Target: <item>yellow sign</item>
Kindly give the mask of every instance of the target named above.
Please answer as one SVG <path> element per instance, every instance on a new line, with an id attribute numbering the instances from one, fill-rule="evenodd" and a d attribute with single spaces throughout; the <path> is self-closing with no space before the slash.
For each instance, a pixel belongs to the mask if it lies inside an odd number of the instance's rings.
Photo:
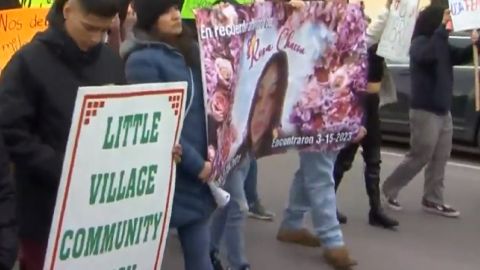
<path id="1" fill-rule="evenodd" d="M 46 18 L 49 9 L 41 8 L 32 8 L 30 9 L 15 9 L 3 11 L 0 11 L 0 70 L 3 69 L 15 52 L 19 50 L 22 46 L 30 41 L 37 32 L 45 30 L 48 25 Z"/>
<path id="2" fill-rule="evenodd" d="M 49 7 L 53 4 L 54 0 L 20 0 L 20 4 L 24 7 L 29 8 L 45 8 Z"/>
<path id="3" fill-rule="evenodd" d="M 200 8 L 207 8 L 212 7 L 215 3 L 220 2 L 226 2 L 228 1 L 208 0 L 185 0 L 181 10 L 182 18 L 185 19 L 193 19 L 195 18 L 194 14 L 194 10 Z M 242 5 L 246 5 L 254 3 L 254 0 L 234 0 L 236 1 L 231 1 Z"/>

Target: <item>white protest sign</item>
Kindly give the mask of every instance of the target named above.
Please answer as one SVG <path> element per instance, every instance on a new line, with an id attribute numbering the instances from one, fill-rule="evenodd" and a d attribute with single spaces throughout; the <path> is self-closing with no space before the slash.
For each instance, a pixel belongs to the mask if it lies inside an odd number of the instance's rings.
<path id="1" fill-rule="evenodd" d="M 458 31 L 471 30 L 480 28 L 480 0 L 449 0 L 449 4 L 452 18 L 454 31 Z"/>
<path id="2" fill-rule="evenodd" d="M 409 58 L 409 50 L 412 36 L 418 12 L 419 0 L 394 0 L 391 6 L 388 20 L 377 50 L 377 54 L 391 60 L 401 62 L 408 62 Z"/>
<path id="3" fill-rule="evenodd" d="M 178 142 L 182 127 L 184 112 L 186 83 L 170 83 L 121 86 L 109 86 L 80 88 L 77 96 L 59 189 L 44 268 L 50 270 L 118 269 L 123 270 L 160 269 L 168 231 L 175 181 L 175 163 L 172 156 L 172 150 Z"/>

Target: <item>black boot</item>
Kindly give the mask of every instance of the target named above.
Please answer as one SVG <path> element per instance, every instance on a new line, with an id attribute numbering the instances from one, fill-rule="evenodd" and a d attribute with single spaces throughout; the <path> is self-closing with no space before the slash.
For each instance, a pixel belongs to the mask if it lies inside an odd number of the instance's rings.
<path id="1" fill-rule="evenodd" d="M 348 220 L 346 215 L 345 215 L 337 210 L 337 218 L 339 223 L 342 224 L 346 224 Z"/>
<path id="2" fill-rule="evenodd" d="M 219 257 L 219 253 L 216 251 L 212 251 L 210 254 L 210 256 L 212 264 L 214 270 L 224 270 L 224 266 L 223 268 L 221 261 Z"/>
<path id="3" fill-rule="evenodd" d="M 386 215 L 381 206 L 380 192 L 379 181 L 380 183 L 380 178 L 379 174 L 380 170 L 380 162 L 379 158 L 378 161 L 372 158 L 366 162 L 365 178 L 366 184 L 367 193 L 369 197 L 370 208 L 369 217 L 369 224 L 373 226 L 377 226 L 389 229 L 399 226 L 399 222 L 393 219 Z"/>
<path id="4" fill-rule="evenodd" d="M 373 226 L 383 227 L 384 228 L 388 229 L 392 229 L 395 227 L 399 226 L 399 222 L 385 214 L 385 212 L 380 208 L 378 209 L 371 209 L 369 213 L 369 224 Z"/>
<path id="5" fill-rule="evenodd" d="M 342 149 L 337 157 L 334 168 L 333 174 L 335 182 L 335 192 L 337 192 L 339 186 L 343 178 L 345 172 L 349 170 L 352 166 L 353 161 L 358 148 L 358 144 L 351 144 L 346 147 Z M 347 224 L 347 217 L 337 209 L 337 219 L 340 224 Z"/>

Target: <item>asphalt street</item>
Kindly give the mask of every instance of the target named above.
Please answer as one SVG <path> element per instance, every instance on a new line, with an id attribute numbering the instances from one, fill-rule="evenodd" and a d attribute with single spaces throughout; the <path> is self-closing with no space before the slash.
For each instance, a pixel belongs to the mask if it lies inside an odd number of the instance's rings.
<path id="1" fill-rule="evenodd" d="M 359 261 L 357 270 L 480 270 L 480 161 L 473 159 L 466 163 L 453 160 L 446 171 L 446 198 L 450 204 L 458 208 L 462 214 L 460 219 L 449 219 L 424 213 L 420 205 L 423 186 L 423 175 L 419 175 L 399 196 L 404 209 L 402 213 L 391 213 L 402 223 L 397 231 L 389 231 L 372 227 L 367 224 L 368 203 L 362 176 L 362 160 L 358 155 L 354 167 L 347 175 L 339 191 L 339 207 L 349 218 L 348 224 L 343 226 L 344 235 L 353 257 Z M 265 205 L 278 214 L 275 222 L 265 222 L 253 220 L 248 221 L 246 233 L 247 243 L 247 254 L 254 270 L 308 270 L 331 269 L 323 262 L 321 249 L 307 248 L 277 242 L 275 238 L 287 197 L 290 183 L 298 164 L 297 155 L 293 152 L 280 156 L 272 157 L 259 161 L 259 191 Z M 175 235 L 170 235 L 162 269 L 169 270 L 183 270 L 183 262 L 178 241 Z M 402 153 L 386 149 L 383 154 L 382 179 L 386 177 L 402 159 Z M 308 217 L 306 226 L 310 226 L 310 218 Z"/>
<path id="2" fill-rule="evenodd" d="M 396 232 L 372 227 L 367 224 L 368 203 L 362 176 L 362 164 L 361 156 L 357 156 L 354 166 L 345 179 L 340 188 L 338 198 L 339 207 L 349 218 L 348 224 L 343 226 L 343 231 L 352 256 L 360 262 L 356 270 L 480 270 L 480 157 L 453 160 L 449 163 L 446 173 L 446 200 L 462 212 L 461 219 L 450 219 L 424 213 L 420 205 L 423 186 L 423 175 L 419 175 L 400 195 L 400 200 L 404 209 L 401 213 L 388 211 L 402 223 Z M 259 190 L 264 204 L 270 209 L 276 212 L 277 216 L 274 222 L 268 222 L 249 220 L 246 228 L 247 254 L 254 270 L 312 270 L 331 269 L 322 261 L 322 248 L 308 248 L 277 242 L 275 238 L 286 201 L 290 183 L 298 164 L 297 154 L 292 152 L 287 154 L 264 159 L 259 162 Z M 183 260 L 178 240 L 175 234 L 171 233 L 166 248 L 162 270 L 183 270 Z M 382 180 L 386 177 L 402 159 L 402 151 L 386 149 L 383 153 Z M 310 227 L 310 217 L 306 217 L 306 225 Z"/>

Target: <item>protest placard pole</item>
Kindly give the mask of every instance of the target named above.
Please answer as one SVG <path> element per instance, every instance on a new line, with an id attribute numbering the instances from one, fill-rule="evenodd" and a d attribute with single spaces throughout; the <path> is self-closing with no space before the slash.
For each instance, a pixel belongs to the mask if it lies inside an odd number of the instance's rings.
<path id="1" fill-rule="evenodd" d="M 480 91 L 479 64 L 478 53 L 479 55 L 478 48 L 478 47 L 474 45 L 473 48 L 474 58 L 474 62 L 475 82 L 475 101 L 476 111 L 480 111 Z"/>

